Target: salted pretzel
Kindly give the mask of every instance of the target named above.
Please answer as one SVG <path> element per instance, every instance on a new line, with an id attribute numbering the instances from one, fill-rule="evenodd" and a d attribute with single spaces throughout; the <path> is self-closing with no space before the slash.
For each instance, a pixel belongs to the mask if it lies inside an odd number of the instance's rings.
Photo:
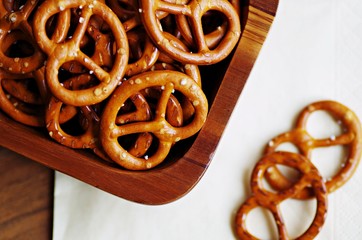
<path id="1" fill-rule="evenodd" d="M 64 103 L 75 106 L 84 106 L 98 103 L 106 99 L 113 91 L 123 77 L 128 60 L 128 44 L 124 28 L 116 15 L 103 3 L 99 1 L 87 0 L 82 0 L 76 1 L 66 0 L 60 1 L 50 0 L 41 4 L 34 17 L 34 21 L 38 23 L 33 26 L 36 40 L 43 51 L 47 53 L 48 57 L 46 65 L 46 79 L 50 89 L 53 94 Z M 102 18 L 109 27 L 113 35 L 114 42 L 113 45 L 114 52 L 112 52 L 114 58 L 112 68 L 107 71 L 93 61 L 91 57 L 82 52 L 80 48 L 80 43 L 83 37 L 86 33 L 88 24 L 92 16 L 97 16 Z M 80 63 L 97 77 L 99 84 L 88 89 L 74 90 L 70 90 L 61 85 L 61 81 L 58 77 L 59 70 L 63 64 L 70 61 L 76 61 Z M 80 13 L 79 21 L 71 38 L 61 43 L 57 43 L 48 38 L 46 31 L 46 23 L 49 18 L 65 10 L 77 8 Z"/>
<path id="2" fill-rule="evenodd" d="M 79 46 L 81 50 L 88 48 L 92 50 L 90 57 L 92 61 L 103 69 L 107 70 L 112 68 L 113 62 L 112 46 L 113 38 L 112 34 L 109 31 L 109 27 L 101 17 L 93 15 L 90 19 L 87 27 L 86 32 L 81 41 Z M 66 70 L 72 73 L 84 73 L 88 72 L 86 68 L 79 62 L 75 60 L 66 62 L 62 65 L 62 69 Z M 76 13 L 74 13 L 77 22 L 79 22 L 80 16 Z"/>
<path id="3" fill-rule="evenodd" d="M 44 126 L 44 111 L 42 105 L 36 104 L 28 104 L 20 100 L 13 96 L 5 90 L 3 86 L 7 83 L 3 84 L 9 79 L 13 80 L 14 79 L 19 80 L 32 78 L 32 74 L 15 74 L 9 73 L 1 69 L 0 70 L 0 108 L 8 115 L 13 119 L 21 123 L 29 126 L 40 127 Z"/>
<path id="4" fill-rule="evenodd" d="M 333 177 L 326 179 L 326 184 L 328 192 L 333 192 L 347 182 L 351 178 L 357 167 L 361 157 L 362 131 L 360 123 L 358 118 L 353 111 L 340 103 L 333 101 L 321 101 L 309 105 L 303 109 L 297 119 L 295 127 L 289 132 L 279 135 L 270 141 L 265 150 L 266 155 L 276 150 L 279 145 L 286 142 L 292 143 L 299 151 L 303 155 L 310 159 L 313 148 L 325 147 L 341 145 L 347 149 L 347 155 L 345 160 L 338 172 Z M 340 124 L 344 132 L 338 136 L 334 136 L 324 139 L 316 139 L 309 134 L 307 130 L 307 123 L 310 115 L 314 112 L 319 110 L 326 111 Z M 289 188 L 292 183 L 284 176 L 280 172 L 277 168 L 270 168 L 266 174 L 266 178 L 273 188 L 279 190 Z M 314 195 L 307 188 L 296 197 L 303 198 L 307 198 Z"/>
<path id="5" fill-rule="evenodd" d="M 117 125 L 151 120 L 152 114 L 151 108 L 148 103 L 144 95 L 138 92 L 130 96 L 129 100 L 124 103 L 121 108 L 118 115 L 115 120 L 115 122 Z M 136 157 L 142 157 L 148 151 L 152 144 L 153 138 L 151 133 L 145 132 L 146 133 L 139 134 L 134 142 L 128 150 L 129 154 Z"/>
<path id="6" fill-rule="evenodd" d="M 183 63 L 176 60 L 170 57 L 161 51 L 158 58 L 158 62 L 162 64 L 166 64 L 174 65 L 176 68 L 185 73 L 195 80 L 199 85 L 200 86 L 202 85 L 200 72 L 199 67 L 195 64 Z M 188 52 L 189 50 L 188 48 L 181 40 L 174 36 L 169 33 L 165 32 L 164 35 L 169 39 L 172 41 L 174 47 L 178 48 L 183 51 Z"/>
<path id="7" fill-rule="evenodd" d="M 199 0 L 193 0 L 185 4 L 170 3 L 162 0 L 140 0 L 141 12 L 141 18 L 146 29 L 149 35 L 156 45 L 160 49 L 177 60 L 184 63 L 191 63 L 201 65 L 213 64 L 220 61 L 230 54 L 238 41 L 241 34 L 240 20 L 237 13 L 232 4 L 225 0 L 219 1 Z M 158 11 L 165 12 L 174 15 L 185 15 L 189 20 L 193 35 L 194 42 L 192 52 L 186 52 L 174 46 L 171 40 L 166 37 L 159 20 L 155 13 Z M 202 17 L 210 10 L 219 12 L 224 15 L 228 25 L 228 30 L 218 44 L 214 48 L 210 49 L 207 45 L 203 31 L 202 21 Z"/>
<path id="8" fill-rule="evenodd" d="M 44 102 L 37 89 L 37 87 L 36 83 L 33 78 L 18 79 L 10 78 L 6 78 L 2 79 L 2 88 L 9 94 L 25 103 L 40 105 L 44 104 Z"/>
<path id="9" fill-rule="evenodd" d="M 123 23 L 127 21 L 136 17 L 138 13 L 138 2 L 135 0 L 130 0 L 132 1 L 126 0 L 106 0 L 106 3 L 119 18 Z"/>
<path id="10" fill-rule="evenodd" d="M 52 138 L 63 145 L 73 148 L 95 148 L 98 140 L 99 122 L 99 118 L 92 106 L 83 106 L 79 107 L 69 106 L 75 114 L 67 120 L 70 121 L 76 116 L 78 124 L 73 124 L 73 132 L 77 133 L 72 135 L 72 132 L 65 131 L 61 125 L 65 121 L 60 120 L 65 108 L 64 104 L 55 97 L 52 97 L 50 100 L 46 109 L 45 116 L 46 127 L 51 138 Z M 89 74 L 84 74 L 72 78 L 64 82 L 64 86 L 70 89 L 79 89 L 83 86 L 91 83 L 93 77 Z"/>
<path id="11" fill-rule="evenodd" d="M 45 57 L 34 40 L 32 32 L 31 23 L 28 22 L 29 17 L 37 6 L 39 0 L 27 1 L 21 7 L 13 9 L 8 8 L 14 8 L 14 2 L 5 1 L 0 3 L 1 8 L 0 19 L 0 67 L 11 73 L 19 74 L 32 72 L 41 67 L 44 63 Z M 22 48 L 24 49 L 22 45 L 29 49 L 27 54 L 22 51 L 8 50 L 12 45 L 14 49 Z M 14 40 L 9 45 L 9 39 Z M 13 35 L 17 37 L 14 39 Z"/>
<path id="12" fill-rule="evenodd" d="M 170 107 L 174 109 L 174 114 L 179 117 L 169 117 L 169 119 L 174 119 L 171 125 L 176 126 L 180 124 L 182 125 L 181 121 L 176 118 L 181 118 L 183 122 L 188 122 L 193 116 L 195 112 L 195 108 L 190 100 L 184 96 L 183 96 L 176 100 L 171 94 L 171 98 L 174 103 Z M 163 62 L 161 63 L 157 63 L 152 66 L 152 71 L 159 70 L 167 70 L 178 71 L 183 72 L 189 76 L 194 79 L 197 84 L 201 85 L 201 79 L 199 70 L 197 66 L 192 64 L 181 65 L 172 60 L 171 63 L 167 63 Z M 182 116 L 178 116 L 182 114 Z"/>
<path id="13" fill-rule="evenodd" d="M 115 13 L 121 21 L 123 25 L 126 32 L 129 45 L 129 61 L 127 66 L 125 75 L 128 77 L 144 72 L 150 69 L 154 64 L 157 60 L 159 55 L 159 51 L 148 36 L 143 27 L 139 15 L 139 6 L 137 0 L 128 1 L 108 0 L 108 5 Z"/>
<path id="14" fill-rule="evenodd" d="M 223 38 L 227 31 L 228 25 L 222 15 L 221 16 L 216 12 L 208 11 L 210 12 L 206 12 L 204 18 L 206 17 L 207 21 L 203 24 L 208 29 L 204 29 L 205 39 L 206 44 L 209 49 L 215 48 Z M 189 46 L 193 46 L 194 42 L 192 30 L 190 27 L 187 17 L 181 14 L 175 17 L 178 29 L 181 35 L 185 41 Z"/>
<path id="15" fill-rule="evenodd" d="M 300 239 L 313 239 L 320 231 L 326 219 L 327 207 L 327 192 L 324 180 L 314 165 L 306 158 L 299 154 L 288 152 L 273 152 L 264 156 L 260 160 L 255 166 L 253 170 L 250 183 L 252 194 L 239 208 L 235 219 L 236 225 L 236 232 L 239 239 L 258 239 L 248 231 L 246 224 L 246 220 L 249 212 L 257 207 L 261 207 L 270 211 L 275 221 L 278 231 L 279 239 L 290 239 L 280 209 L 280 204 L 287 199 L 294 198 L 297 194 L 308 186 L 313 190 L 317 205 L 316 209 L 316 213 L 312 222 L 306 231 L 297 238 Z M 295 183 L 286 189 L 275 192 L 270 191 L 265 188 L 262 181 L 264 176 L 269 169 L 277 164 L 287 166 L 297 170 L 301 174 L 301 178 Z"/>
<path id="16" fill-rule="evenodd" d="M 168 154 L 172 145 L 181 140 L 189 137 L 197 133 L 205 122 L 207 114 L 208 108 L 207 100 L 198 84 L 188 76 L 179 72 L 164 70 L 166 71 L 150 71 L 137 75 L 122 83 L 115 91 L 112 95 L 107 104 L 102 115 L 100 136 L 103 148 L 113 161 L 127 169 L 136 170 L 143 170 L 152 168 L 164 161 Z M 161 95 L 157 103 L 155 111 L 152 119 L 145 122 L 137 122 L 126 124 L 116 124 L 115 120 L 122 105 L 133 95 L 145 89 L 154 87 L 163 89 Z M 186 125 L 179 127 L 173 127 L 166 119 L 166 109 L 170 96 L 174 90 L 184 95 L 192 102 L 196 110 L 192 121 Z M 130 154 L 129 151 L 119 144 L 119 139 L 125 136 L 130 136 L 146 133 L 151 133 L 157 140 L 156 148 L 149 154 L 140 157 L 136 157 Z"/>
<path id="17" fill-rule="evenodd" d="M 156 62 L 158 58 L 159 54 L 159 50 L 155 46 L 147 35 L 143 28 L 136 29 L 132 29 L 127 31 L 127 35 L 129 46 L 130 51 L 129 62 L 126 68 L 125 76 L 130 77 L 146 71 L 152 68 L 152 67 Z"/>

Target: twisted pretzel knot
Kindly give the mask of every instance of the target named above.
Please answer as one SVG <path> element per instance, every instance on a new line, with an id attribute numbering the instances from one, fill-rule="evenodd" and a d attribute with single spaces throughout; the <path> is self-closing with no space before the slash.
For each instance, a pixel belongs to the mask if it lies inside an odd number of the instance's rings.
<path id="1" fill-rule="evenodd" d="M 48 60 L 46 64 L 46 76 L 47 82 L 52 93 L 64 103 L 76 106 L 84 106 L 98 103 L 106 99 L 114 90 L 123 76 L 125 71 L 128 60 L 128 44 L 125 31 L 117 16 L 102 2 L 89 0 L 71 1 L 72 0 L 56 1 L 46 1 L 39 7 L 34 18 L 37 23 L 34 27 L 35 37 L 39 45 L 48 55 Z M 80 44 L 86 32 L 89 21 L 93 15 L 101 16 L 112 32 L 114 41 L 113 65 L 109 72 L 105 70 L 84 53 L 80 50 Z M 49 18 L 67 9 L 76 8 L 80 11 L 79 22 L 71 38 L 66 41 L 61 43 L 57 43 L 49 39 L 46 33 L 46 23 Z M 88 89 L 74 90 L 66 89 L 61 83 L 58 77 L 59 70 L 63 64 L 70 61 L 76 61 L 94 73 L 100 83 Z"/>
<path id="2" fill-rule="evenodd" d="M 146 30 L 158 48 L 167 53 L 168 55 L 181 62 L 203 65 L 212 64 L 220 61 L 226 57 L 232 50 L 236 44 L 240 36 L 241 32 L 240 21 L 237 13 L 233 6 L 226 0 L 215 2 L 217 1 L 201 0 L 202 1 L 193 0 L 187 3 L 181 4 L 172 3 L 160 0 L 141 0 L 140 3 L 142 11 L 141 18 Z M 159 20 L 157 17 L 156 12 L 165 12 L 174 15 L 185 15 L 189 20 L 193 35 L 193 52 L 187 52 L 180 49 L 174 45 L 172 40 L 168 39 L 165 35 Z M 208 46 L 203 29 L 202 18 L 208 11 L 216 11 L 225 16 L 225 21 L 227 21 L 228 29 L 215 47 L 211 48 Z"/>
<path id="3" fill-rule="evenodd" d="M 101 121 L 101 131 L 100 136 L 104 149 L 111 158 L 116 162 L 127 169 L 142 170 L 151 168 L 159 164 L 165 159 L 169 152 L 172 145 L 181 140 L 190 137 L 199 131 L 206 119 L 208 107 L 206 98 L 201 89 L 193 79 L 183 73 L 166 70 L 164 71 L 153 71 L 140 74 L 122 83 L 115 91 L 104 110 Z M 150 88 L 161 88 L 162 92 L 155 107 L 154 117 L 146 122 L 134 122 L 126 124 L 116 124 L 117 115 L 123 104 L 132 96 L 137 93 Z M 195 108 L 195 113 L 192 120 L 186 125 L 175 127 L 170 124 L 166 119 L 167 107 L 170 97 L 173 91 L 177 91 L 186 96 L 193 104 Z M 129 135 L 139 135 L 137 134 L 150 133 L 158 140 L 157 149 L 150 152 L 151 156 L 136 157 L 119 144 L 119 138 Z"/>
<path id="4" fill-rule="evenodd" d="M 279 239 L 289 239 L 288 233 L 280 210 L 279 205 L 285 200 L 293 197 L 308 186 L 311 186 L 317 201 L 317 205 L 315 217 L 309 227 L 298 239 L 313 239 L 320 231 L 325 221 L 327 210 L 327 191 L 323 179 L 314 165 L 306 158 L 299 154 L 287 152 L 273 152 L 265 156 L 255 165 L 251 178 L 251 182 L 252 196 L 245 201 L 240 207 L 236 216 L 236 230 L 237 234 L 240 239 L 257 239 L 247 230 L 246 221 L 248 213 L 255 208 L 260 206 L 269 210 L 272 214 L 278 229 Z M 275 193 L 265 189 L 262 183 L 263 177 L 270 168 L 277 164 L 279 164 L 294 168 L 300 172 L 302 176 L 297 182 L 287 188 Z"/>
<path id="5" fill-rule="evenodd" d="M 37 5 L 38 0 L 33 1 L 28 1 L 20 8 L 14 8 L 14 2 L 5 1 L 0 3 L 0 11 L 1 9 L 0 18 L 0 67 L 9 72 L 17 74 L 28 73 L 34 71 L 44 65 L 45 57 L 33 39 L 31 24 L 27 20 Z M 31 51 L 27 53 L 10 51 L 9 48 L 13 45 L 19 44 L 19 41 L 26 42 L 27 47 L 31 47 Z"/>
<path id="6" fill-rule="evenodd" d="M 347 148 L 348 153 L 345 160 L 340 169 L 335 175 L 326 181 L 326 184 L 328 192 L 333 192 L 347 182 L 357 168 L 361 156 L 362 132 L 359 120 L 353 112 L 345 106 L 335 101 L 322 101 L 311 104 L 304 108 L 298 117 L 295 128 L 291 131 L 280 135 L 270 141 L 265 150 L 266 155 L 276 150 L 279 145 L 286 142 L 290 142 L 297 147 L 301 154 L 310 159 L 313 148 L 325 147 L 341 145 Z M 342 125 L 344 131 L 341 135 L 323 139 L 315 139 L 307 132 L 307 123 L 310 115 L 314 112 L 320 110 L 326 111 L 332 115 L 338 123 Z M 280 190 L 288 188 L 292 184 L 287 178 L 283 176 L 277 168 L 271 168 L 266 174 L 266 178 L 273 188 Z M 314 195 L 307 188 L 296 197 L 303 198 L 307 198 Z"/>

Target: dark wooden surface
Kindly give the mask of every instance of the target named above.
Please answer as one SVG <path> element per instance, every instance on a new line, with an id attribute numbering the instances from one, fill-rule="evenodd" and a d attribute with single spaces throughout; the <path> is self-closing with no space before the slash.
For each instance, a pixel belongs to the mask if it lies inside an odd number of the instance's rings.
<path id="1" fill-rule="evenodd" d="M 211 161 L 214 152 L 232 111 L 243 88 L 272 23 L 278 4 L 278 0 L 250 0 L 248 9 L 249 13 L 244 32 L 229 67 L 219 88 L 216 93 L 207 122 L 190 149 L 182 158 L 171 164 L 163 166 L 147 172 L 131 172 L 120 169 L 114 165 L 103 162 L 93 155 L 86 152 L 68 149 L 50 140 L 45 133 L 16 123 L 0 112 L 0 147 L 0 167 L 0 239 L 50 239 L 52 226 L 53 178 L 53 169 L 60 171 L 87 183 L 118 196 L 129 200 L 146 204 L 161 204 L 173 201 L 188 193 L 203 175 Z"/>
<path id="2" fill-rule="evenodd" d="M 53 170 L 49 169 L 18 154 L 0 147 L 0 240 L 23 240 L 27 239 L 46 240 L 51 239 L 52 231 L 52 217 L 53 195 L 53 178 L 54 174 Z"/>

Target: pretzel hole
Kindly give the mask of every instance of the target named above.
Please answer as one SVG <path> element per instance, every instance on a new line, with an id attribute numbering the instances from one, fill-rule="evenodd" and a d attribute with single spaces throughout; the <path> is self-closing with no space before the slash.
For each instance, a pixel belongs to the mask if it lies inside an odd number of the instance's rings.
<path id="1" fill-rule="evenodd" d="M 284 151 L 296 153 L 300 153 L 300 152 L 296 145 L 290 142 L 284 142 L 277 146 L 278 147 L 274 150 L 277 151 Z"/>
<path id="2" fill-rule="evenodd" d="M 89 123 L 87 119 L 80 115 L 82 114 L 78 108 L 78 113 L 72 118 L 69 120 L 65 122 L 60 124 L 60 126 L 65 133 L 71 136 L 73 136 L 75 137 L 83 135 L 86 131 L 89 126 Z"/>
<path id="3" fill-rule="evenodd" d="M 129 58 L 128 63 L 131 64 L 136 62 L 141 59 L 145 52 L 145 48 L 147 37 L 143 29 L 139 28 L 135 28 L 128 32 L 127 31 L 127 35 L 129 46 Z M 153 53 L 151 52 L 150 52 L 146 54 L 150 55 L 149 56 Z M 145 60 L 148 65 L 147 59 L 145 59 Z"/>
<path id="4" fill-rule="evenodd" d="M 276 224 L 271 212 L 267 209 L 262 207 L 256 207 L 249 212 L 246 219 L 246 227 L 249 233 L 251 234 L 258 239 L 278 239 L 278 233 Z"/>
<path id="5" fill-rule="evenodd" d="M 333 146 L 317 148 L 313 150 L 311 155 L 311 159 L 314 164 L 319 170 L 321 174 L 325 179 L 329 180 L 338 173 L 338 171 L 342 168 L 343 168 L 348 156 L 349 148 L 346 146 L 338 145 L 334 145 L 336 146 Z"/>
<path id="6" fill-rule="evenodd" d="M 312 223 L 317 211 L 317 203 L 316 199 L 302 200 L 298 200 L 289 198 L 280 203 L 280 210 L 282 214 L 288 234 L 291 239 L 295 239 L 303 234 L 309 227 Z"/>
<path id="7" fill-rule="evenodd" d="M 31 42 L 27 41 L 26 39 L 20 38 L 16 39 L 16 37 L 13 42 L 8 46 L 6 48 L 4 45 L 2 51 L 7 57 L 12 58 L 17 58 L 15 57 L 23 58 L 32 56 L 35 52 L 34 46 L 33 46 Z M 16 35 L 21 34 L 22 35 L 21 31 L 17 30 L 14 31 L 7 35 L 3 41 L 7 41 L 7 38 L 11 38 Z"/>
<path id="8" fill-rule="evenodd" d="M 3 79 L 2 84 L 4 91 L 8 93 L 12 96 L 23 102 L 36 105 L 42 105 L 43 103 L 42 99 L 41 99 L 38 87 L 34 79 L 28 78 L 26 79 Z"/>
<path id="9" fill-rule="evenodd" d="M 31 116 L 40 116 L 44 115 L 44 109 L 43 105 L 34 104 L 30 104 L 20 100 L 12 96 L 8 95 L 8 100 L 11 102 L 13 106 L 21 112 Z"/>
<path id="10" fill-rule="evenodd" d="M 339 122 L 339 121 L 334 118 L 331 114 L 326 111 L 322 110 L 317 110 L 319 111 L 312 112 L 307 122 L 306 128 L 309 134 L 316 139 L 326 139 L 330 138 L 332 140 L 337 136 L 341 135 L 343 132 L 343 128 Z"/>
<path id="11" fill-rule="evenodd" d="M 201 19 L 202 23 L 203 31 L 205 35 L 208 34 L 209 34 L 215 31 L 221 31 L 221 29 L 220 28 L 224 26 L 227 21 L 225 14 L 215 10 L 209 10 L 203 15 Z"/>
<path id="12" fill-rule="evenodd" d="M 132 134 L 119 137 L 118 140 L 119 145 L 124 149 L 132 153 L 134 157 L 147 159 L 155 154 L 157 150 L 159 145 L 159 140 L 151 133 L 147 133 L 152 135 L 151 140 L 152 141 L 143 142 L 142 141 L 140 146 L 137 142 L 138 138 L 140 137 L 142 138 L 145 133 L 139 133 L 135 134 Z"/>
<path id="13" fill-rule="evenodd" d="M 291 185 L 292 185 L 297 182 L 300 177 L 300 172 L 297 170 L 295 168 L 280 164 L 277 164 L 272 167 L 267 168 L 266 171 L 271 174 L 272 179 L 274 175 L 275 177 L 279 176 L 273 173 L 275 170 L 282 175 L 285 179 L 283 182 L 286 180 Z M 263 177 L 262 182 L 264 189 L 270 192 L 277 194 L 279 192 L 278 191 L 274 189 L 274 188 L 265 177 Z M 277 182 L 278 185 L 278 179 L 274 179 L 274 182 Z M 286 186 L 282 187 L 284 189 L 285 187 Z"/>
<path id="14" fill-rule="evenodd" d="M 3 4 L 5 8 L 8 12 L 13 12 L 18 11 L 25 5 L 26 1 L 27 0 L 4 0 L 3 3 Z"/>

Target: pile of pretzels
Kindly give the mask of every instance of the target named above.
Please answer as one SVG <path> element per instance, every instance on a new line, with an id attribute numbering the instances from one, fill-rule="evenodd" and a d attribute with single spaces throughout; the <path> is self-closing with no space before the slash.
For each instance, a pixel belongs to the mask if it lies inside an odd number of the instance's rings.
<path id="1" fill-rule="evenodd" d="M 353 111 L 340 103 L 335 101 L 319 101 L 311 104 L 305 107 L 298 116 L 296 123 L 295 128 L 288 132 L 281 134 L 270 141 L 266 146 L 263 157 L 258 161 L 253 170 L 250 181 L 250 185 L 252 194 L 240 207 L 235 218 L 235 231 L 239 239 L 257 239 L 248 229 L 246 221 L 249 212 L 258 207 L 269 210 L 275 221 L 279 237 L 278 239 L 290 239 L 282 213 L 280 205 L 284 201 L 291 198 L 303 200 L 308 199 L 316 199 L 317 206 L 315 215 L 311 224 L 297 239 L 314 239 L 321 230 L 326 218 L 328 205 L 327 203 L 328 195 L 345 184 L 352 176 L 358 165 L 361 157 L 362 149 L 362 130 L 359 120 Z M 322 176 L 311 160 L 311 156 L 312 150 L 319 148 L 331 147 L 332 146 L 341 146 L 345 149 L 346 153 L 338 171 L 332 176 L 327 178 Z M 307 125 L 308 120 L 311 114 L 317 111 L 324 111 L 330 114 L 341 127 L 342 133 L 338 136 L 333 135 L 324 139 L 316 139 L 308 132 Z M 289 167 L 296 170 L 299 174 L 295 179 L 287 178 L 280 170 L 277 165 Z M 277 148 L 284 143 L 288 143 L 294 145 L 298 151 L 296 152 L 282 151 Z"/>
<path id="2" fill-rule="evenodd" d="M 73 148 L 90 149 L 103 159 L 119 164 L 121 167 L 132 170 L 144 170 L 152 168 L 163 162 L 169 154 L 170 150 L 177 142 L 195 135 L 202 128 L 208 113 L 208 102 L 202 88 L 199 65 L 213 65 L 223 60 L 230 54 L 240 38 L 241 32 L 240 20 L 237 1 L 216 0 L 47 0 L 5 0 L 0 2 L 0 109 L 18 122 L 35 127 L 45 127 L 50 137 L 61 144 Z M 213 84 L 212 80 L 203 84 Z"/>

